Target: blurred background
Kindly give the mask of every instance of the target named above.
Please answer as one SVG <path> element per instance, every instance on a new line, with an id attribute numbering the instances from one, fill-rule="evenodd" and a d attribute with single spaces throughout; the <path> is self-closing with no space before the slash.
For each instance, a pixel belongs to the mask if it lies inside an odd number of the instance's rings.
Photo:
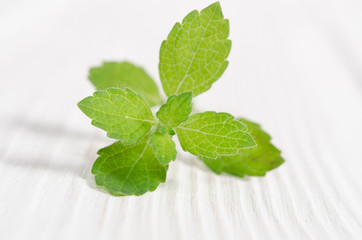
<path id="1" fill-rule="evenodd" d="M 203 0 L 165 1 L 56 0 L 50 1 L 0 0 L 0 239 L 239 239 L 357 239 L 362 233 L 362 188 L 361 184 L 362 150 L 362 2 L 358 0 L 290 0 L 220 1 L 225 17 L 230 20 L 230 37 L 232 45 L 228 69 L 210 90 L 195 99 L 195 107 L 200 111 L 213 110 L 227 112 L 259 122 L 271 135 L 276 146 L 282 150 L 286 163 L 263 178 L 240 179 L 213 174 L 193 157 L 183 153 L 170 167 L 166 183 L 153 192 L 140 197 L 113 197 L 96 189 L 90 171 L 98 149 L 112 142 L 101 130 L 91 126 L 88 119 L 75 104 L 95 90 L 87 79 L 88 68 L 99 65 L 104 61 L 118 61 L 127 60 L 144 67 L 162 89 L 158 73 L 159 48 L 174 24 L 195 8 L 200 10 L 214 2 Z"/>

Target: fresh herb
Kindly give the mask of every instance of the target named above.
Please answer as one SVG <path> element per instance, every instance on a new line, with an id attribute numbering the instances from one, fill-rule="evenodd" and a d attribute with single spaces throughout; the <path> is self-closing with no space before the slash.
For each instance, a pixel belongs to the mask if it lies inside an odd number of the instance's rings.
<path id="1" fill-rule="evenodd" d="M 219 157 L 215 160 L 207 157 L 201 157 L 201 158 L 209 168 L 213 170 L 215 173 L 220 174 L 223 172 L 240 177 L 244 177 L 245 175 L 254 176 L 264 176 L 266 172 L 271 170 L 281 165 L 285 161 L 280 155 L 281 152 L 274 146 L 270 142 L 271 138 L 266 132 L 261 129 L 260 125 L 245 119 L 238 119 L 249 127 L 249 132 L 257 143 L 257 147 L 249 149 L 241 150 L 237 155 L 229 156 L 225 156 Z"/>
<path id="2" fill-rule="evenodd" d="M 140 67 L 136 66 L 131 63 L 127 62 L 106 62 L 100 67 L 91 68 L 89 72 L 89 78 L 90 80 L 98 90 L 106 89 L 112 87 L 127 87 L 132 89 L 138 93 L 143 95 L 150 105 L 150 106 L 154 106 L 162 103 L 162 99 L 159 94 L 157 86 L 151 77 Z"/>
<path id="3" fill-rule="evenodd" d="M 154 117 L 149 106 L 143 97 L 128 88 L 123 89 L 113 88 L 107 88 L 109 89 L 96 91 L 92 96 L 84 99 L 78 103 L 79 108 L 89 117 L 92 119 L 92 124 L 106 131 L 109 138 L 119 139 L 123 144 L 132 144 L 137 142 L 147 135 L 151 128 L 159 122 Z"/>
<path id="4" fill-rule="evenodd" d="M 159 109 L 155 117 L 150 108 L 162 103 L 157 86 L 150 76 L 141 68 L 127 62 L 109 62 L 90 70 L 89 78 L 98 91 L 78 103 L 79 108 L 91 119 L 93 125 L 106 131 L 108 136 L 119 141 L 100 150 L 92 169 L 97 185 L 103 187 L 113 195 L 141 195 L 149 191 L 154 191 L 160 183 L 165 182 L 168 164 L 177 158 L 176 145 L 172 138 L 177 135 L 182 149 L 200 158 L 210 169 L 219 174 L 223 172 L 240 177 L 247 176 L 263 176 L 266 172 L 280 166 L 284 161 L 280 155 L 280 151 L 270 143 L 271 137 L 262 130 L 258 124 L 244 119 L 236 119 L 228 113 L 207 112 L 192 114 L 192 98 L 206 91 L 224 72 L 228 64 L 227 58 L 231 48 L 231 42 L 228 38 L 229 32 L 229 21 L 223 17 L 219 1 L 200 11 L 193 11 L 186 16 L 182 22 L 174 25 L 167 39 L 161 44 L 159 69 L 162 85 L 168 99 Z"/>

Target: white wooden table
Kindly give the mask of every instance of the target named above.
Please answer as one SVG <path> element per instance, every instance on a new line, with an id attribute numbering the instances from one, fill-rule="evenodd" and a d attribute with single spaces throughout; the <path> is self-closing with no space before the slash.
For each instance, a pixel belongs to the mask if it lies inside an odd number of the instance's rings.
<path id="1" fill-rule="evenodd" d="M 229 68 L 212 89 L 195 100 L 195 107 L 201 111 L 209 110 L 224 111 L 260 122 L 273 137 L 273 141 L 283 152 L 286 163 L 263 178 L 240 179 L 228 176 L 217 176 L 191 155 L 181 153 L 169 169 L 166 183 L 153 192 L 140 197 L 114 197 L 96 189 L 90 170 L 98 149 L 112 142 L 102 131 L 90 125 L 90 121 L 78 109 L 75 103 L 92 93 L 93 89 L 87 78 L 88 67 L 100 64 L 104 60 L 129 60 L 141 65 L 159 82 L 157 70 L 159 47 L 176 21 L 180 21 L 189 11 L 205 7 L 212 2 L 191 0 L 183 1 L 114 1 L 64 0 L 10 1 L 0 0 L 0 240 L 22 239 L 51 240 L 65 239 L 278 239 L 361 239 L 362 231 L 362 20 L 362 4 L 361 0 L 237 1 L 221 1 L 224 13 L 231 23 L 231 38 L 233 42 Z"/>

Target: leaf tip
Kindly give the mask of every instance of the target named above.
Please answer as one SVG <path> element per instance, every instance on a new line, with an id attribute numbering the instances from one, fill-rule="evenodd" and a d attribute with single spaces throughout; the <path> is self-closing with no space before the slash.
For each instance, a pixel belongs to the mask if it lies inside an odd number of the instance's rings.
<path id="1" fill-rule="evenodd" d="M 219 1 L 217 1 L 213 3 L 209 5 L 209 6 L 202 10 L 203 11 L 208 9 L 212 9 L 214 11 L 220 11 L 221 13 L 221 5 Z"/>

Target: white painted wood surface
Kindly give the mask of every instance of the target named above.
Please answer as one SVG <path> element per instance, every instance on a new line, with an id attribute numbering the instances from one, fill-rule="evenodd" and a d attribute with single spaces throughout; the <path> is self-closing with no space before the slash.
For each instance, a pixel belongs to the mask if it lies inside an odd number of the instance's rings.
<path id="1" fill-rule="evenodd" d="M 105 60 L 130 60 L 143 66 L 158 81 L 157 67 L 159 46 L 175 22 L 181 20 L 189 11 L 207 6 L 210 1 L 103 1 L 45 0 L 29 1 L 21 0 L 5 1 L 0 2 L 0 240 L 23 239 L 186 239 L 361 239 L 362 231 L 362 140 L 362 4 L 361 0 L 237 1 L 221 1 L 225 16 L 230 19 L 233 46 L 227 71 L 211 90 L 197 98 L 195 104 L 200 111 L 210 110 L 225 111 L 260 122 L 273 137 L 275 144 L 282 149 L 286 164 L 262 178 L 237 179 L 229 176 L 216 176 L 189 154 L 181 154 L 169 168 L 167 181 L 154 192 L 140 197 L 114 197 L 96 189 L 90 170 L 98 149 L 110 143 L 103 132 L 90 125 L 90 121 L 77 109 L 76 102 L 92 93 L 92 87 L 86 79 L 88 68 Z"/>

